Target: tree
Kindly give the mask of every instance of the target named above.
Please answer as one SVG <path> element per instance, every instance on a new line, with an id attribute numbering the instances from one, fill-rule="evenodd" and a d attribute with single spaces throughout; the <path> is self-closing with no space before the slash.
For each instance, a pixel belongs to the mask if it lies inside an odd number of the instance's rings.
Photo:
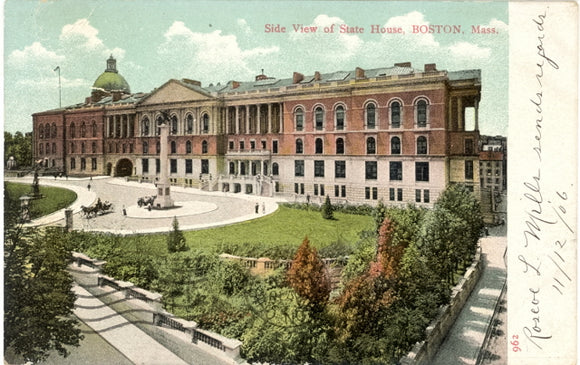
<path id="1" fill-rule="evenodd" d="M 328 195 L 327 195 L 325 199 L 325 201 L 322 207 L 322 217 L 325 219 L 330 220 L 334 219 L 333 212 L 333 208 Z"/>
<path id="2" fill-rule="evenodd" d="M 317 311 L 321 311 L 327 303 L 331 289 L 330 280 L 327 273 L 325 265 L 318 255 L 316 249 L 310 246 L 309 240 L 306 236 L 297 251 L 291 266 L 287 274 L 288 281 L 290 285 L 302 298 L 306 299 L 313 310 Z"/>
<path id="3" fill-rule="evenodd" d="M 72 290 L 73 280 L 67 270 L 67 265 L 72 261 L 71 243 L 61 228 L 32 229 L 25 231 L 9 228 L 5 235 L 4 248 L 5 252 L 4 291 L 5 308 L 4 317 L 4 347 L 23 357 L 27 361 L 37 362 L 46 359 L 51 351 L 55 350 L 62 356 L 67 357 L 70 351 L 64 346 L 78 346 L 83 337 L 78 326 L 78 321 L 72 316 L 76 297 Z"/>
<path id="4" fill-rule="evenodd" d="M 177 219 L 175 216 L 172 223 L 172 230 L 169 234 L 167 240 L 168 251 L 171 253 L 183 251 L 189 250 L 186 244 L 186 240 L 183 234 L 179 228 L 179 224 Z"/>
<path id="5" fill-rule="evenodd" d="M 4 162 L 8 161 L 9 157 L 13 156 L 17 162 L 17 166 L 31 166 L 32 162 L 32 133 L 28 132 L 24 134 L 21 132 L 17 132 L 13 135 L 9 132 L 5 131 L 4 134 Z"/>

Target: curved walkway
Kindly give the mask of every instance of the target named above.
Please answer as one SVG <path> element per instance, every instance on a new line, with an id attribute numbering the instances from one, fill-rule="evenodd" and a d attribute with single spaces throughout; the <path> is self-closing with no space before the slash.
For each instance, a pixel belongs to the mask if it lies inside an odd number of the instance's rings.
<path id="1" fill-rule="evenodd" d="M 101 177 L 76 179 L 72 178 L 65 179 L 61 178 L 56 179 L 41 177 L 40 185 L 63 187 L 74 191 L 77 195 L 77 199 L 68 209 L 73 209 L 73 229 L 88 231 L 95 231 L 126 235 L 141 233 L 169 232 L 174 217 L 178 217 L 180 230 L 195 230 L 222 226 L 254 219 L 277 211 L 279 199 L 241 194 L 202 191 L 198 189 L 171 186 L 172 196 L 178 208 L 161 211 L 154 209 L 150 211 L 145 207 L 138 208 L 137 203 L 138 198 L 157 194 L 154 184 L 133 182 L 120 178 Z M 114 203 L 112 212 L 87 219 L 81 213 L 81 206 L 89 206 L 98 200 Z M 64 209 L 33 221 L 28 224 L 32 226 L 53 225 L 64 225 Z M 32 177 L 7 179 L 7 181 L 32 184 Z"/>

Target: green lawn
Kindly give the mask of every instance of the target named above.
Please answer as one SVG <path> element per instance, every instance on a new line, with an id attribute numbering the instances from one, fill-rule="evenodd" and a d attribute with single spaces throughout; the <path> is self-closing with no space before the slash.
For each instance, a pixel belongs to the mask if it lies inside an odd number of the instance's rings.
<path id="1" fill-rule="evenodd" d="M 77 198 L 77 194 L 70 190 L 61 188 L 44 186 L 40 184 L 39 189 L 43 197 L 43 198 L 31 201 L 31 218 L 34 219 L 42 216 L 47 215 L 71 205 Z M 19 198 L 24 195 L 28 195 L 31 193 L 32 189 L 31 185 L 18 183 L 5 182 L 5 199 L 5 203 L 13 210 L 18 209 L 19 212 L 20 203 Z"/>

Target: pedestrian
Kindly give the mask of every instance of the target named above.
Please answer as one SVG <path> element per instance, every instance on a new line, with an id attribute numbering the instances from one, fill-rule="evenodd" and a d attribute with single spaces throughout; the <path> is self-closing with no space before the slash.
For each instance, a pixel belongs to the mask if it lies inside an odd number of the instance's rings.
<path id="1" fill-rule="evenodd" d="M 148 205 L 148 211 L 151 211 L 152 209 L 152 205 L 150 202 Z"/>
<path id="2" fill-rule="evenodd" d="M 90 182 L 87 186 L 88 191 L 90 191 L 91 187 L 91 186 Z"/>
<path id="3" fill-rule="evenodd" d="M 127 215 L 125 206 L 123 205 L 122 211 L 124 216 L 126 216 Z"/>
<path id="4" fill-rule="evenodd" d="M 258 214 L 259 212 L 259 203 L 256 203 L 255 206 L 255 213 Z"/>
<path id="5" fill-rule="evenodd" d="M 262 214 L 265 214 L 265 210 L 266 210 L 264 201 L 262 204 Z"/>
<path id="6" fill-rule="evenodd" d="M 311 203 L 310 202 L 310 196 L 308 193 L 306 197 L 307 201 L 307 204 Z"/>

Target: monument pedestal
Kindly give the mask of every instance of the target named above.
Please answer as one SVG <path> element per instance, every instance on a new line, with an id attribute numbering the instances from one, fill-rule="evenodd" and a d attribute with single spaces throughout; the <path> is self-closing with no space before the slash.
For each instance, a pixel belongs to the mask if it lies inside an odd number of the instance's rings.
<path id="1" fill-rule="evenodd" d="M 158 183 L 157 186 L 157 196 L 155 200 L 155 204 L 157 208 L 163 209 L 170 208 L 174 206 L 174 202 L 170 194 L 170 184 Z"/>

